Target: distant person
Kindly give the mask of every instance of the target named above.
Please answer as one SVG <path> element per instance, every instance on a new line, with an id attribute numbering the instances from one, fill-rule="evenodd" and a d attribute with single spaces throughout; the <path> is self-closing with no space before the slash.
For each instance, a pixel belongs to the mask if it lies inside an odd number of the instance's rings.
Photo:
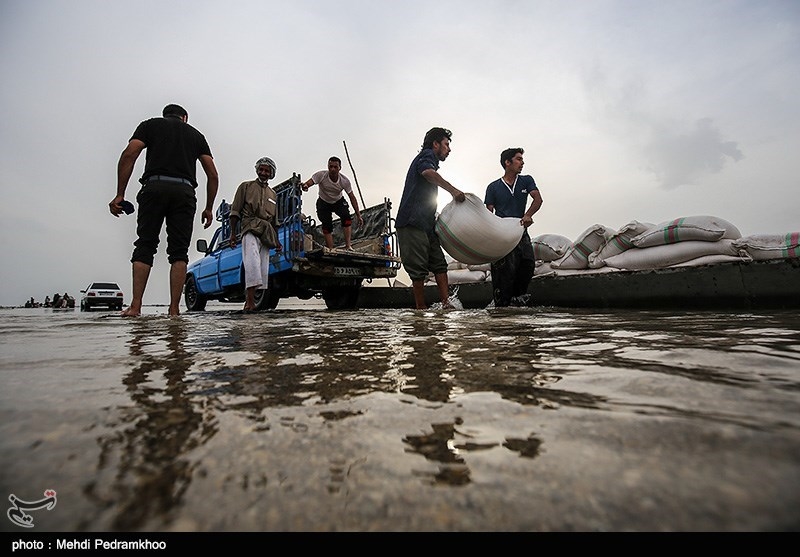
<path id="1" fill-rule="evenodd" d="M 58 308 L 62 307 L 62 303 L 63 301 L 60 294 L 59 293 L 55 293 L 53 297 L 52 303 L 52 307 L 54 308 Z"/>
<path id="2" fill-rule="evenodd" d="M 333 214 L 337 215 L 340 220 L 347 250 L 352 250 L 351 238 L 352 234 L 352 217 L 350 213 L 350 208 L 343 194 L 347 193 L 353 207 L 359 227 L 363 225 L 363 220 L 357 200 L 353 192 L 351 183 L 347 177 L 340 173 L 341 167 L 341 160 L 337 157 L 333 156 L 328 159 L 328 169 L 315 172 L 310 179 L 302 184 L 303 191 L 307 191 L 312 185 L 319 184 L 319 192 L 316 204 L 316 212 L 321 224 L 327 248 L 332 249 L 334 245 L 333 238 Z"/>
<path id="3" fill-rule="evenodd" d="M 447 263 L 438 237 L 435 231 L 435 224 L 439 188 L 446 190 L 459 203 L 466 199 L 465 194 L 447 181 L 438 173 L 439 162 L 445 160 L 450 152 L 451 131 L 440 127 L 434 127 L 426 133 L 421 150 L 411 163 L 408 170 L 395 224 L 402 263 L 411 280 L 416 309 L 427 309 L 424 294 L 424 284 L 429 272 L 433 273 L 443 308 L 452 308 L 449 298 L 447 270 Z"/>
<path id="4" fill-rule="evenodd" d="M 484 202 L 488 210 L 500 217 L 511 217 L 520 218 L 520 224 L 525 227 L 522 237 L 516 247 L 507 255 L 491 264 L 491 277 L 495 307 L 518 306 L 527 306 L 529 301 L 528 289 L 535 270 L 535 259 L 531 239 L 528 233 L 528 228 L 533 222 L 532 217 L 542 206 L 542 198 L 533 176 L 521 174 L 524 165 L 523 148 L 509 148 L 502 151 L 499 159 L 504 171 L 504 175 L 487 186 Z M 526 211 L 526 205 L 529 198 L 532 200 Z"/>
<path id="5" fill-rule="evenodd" d="M 245 277 L 245 286 L 246 298 L 243 311 L 256 311 L 255 290 L 268 288 L 269 262 L 269 248 L 282 249 L 276 232 L 277 196 L 273 189 L 268 185 L 268 181 L 276 176 L 276 165 L 269 157 L 263 157 L 255 163 L 257 179 L 240 183 L 230 207 L 230 247 L 234 248 L 237 243 L 237 225 L 241 222 L 242 257 Z"/>
<path id="6" fill-rule="evenodd" d="M 44 303 L 44 307 L 51 307 L 51 301 L 49 296 L 50 295 L 46 296 Z"/>
<path id="7" fill-rule="evenodd" d="M 213 222 L 212 208 L 217 193 L 219 177 L 208 143 L 202 133 L 188 124 L 188 113 L 180 105 L 170 104 L 163 109 L 162 118 L 151 118 L 140 123 L 120 157 L 117 172 L 117 194 L 109 204 L 110 212 L 117 217 L 122 213 L 126 189 L 137 159 L 143 150 L 147 148 L 145 169 L 139 181 L 142 186 L 136 197 L 139 208 L 137 220 L 137 238 L 131 259 L 133 287 L 131 303 L 121 316 L 141 316 L 143 297 L 159 241 L 161 230 L 166 219 L 167 251 L 170 266 L 170 303 L 168 312 L 170 316 L 180 315 L 179 304 L 188 261 L 188 249 L 191 239 L 197 204 L 196 194 L 196 164 L 199 159 L 206 176 L 206 204 L 201 217 L 205 229 Z"/>
<path id="8" fill-rule="evenodd" d="M 69 295 L 69 294 L 65 292 L 63 299 L 63 307 L 72 308 L 74 308 L 74 298 Z"/>

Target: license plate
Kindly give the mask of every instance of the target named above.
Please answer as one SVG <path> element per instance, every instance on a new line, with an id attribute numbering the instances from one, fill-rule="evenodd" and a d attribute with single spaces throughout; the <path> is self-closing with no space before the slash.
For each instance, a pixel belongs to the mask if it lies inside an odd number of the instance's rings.
<path id="1" fill-rule="evenodd" d="M 359 268 L 344 267 L 334 267 L 334 275 L 355 276 L 361 275 L 360 274 Z"/>
<path id="2" fill-rule="evenodd" d="M 111 292 L 102 291 L 98 293 L 100 294 L 98 295 L 103 296 L 111 296 L 115 293 Z"/>

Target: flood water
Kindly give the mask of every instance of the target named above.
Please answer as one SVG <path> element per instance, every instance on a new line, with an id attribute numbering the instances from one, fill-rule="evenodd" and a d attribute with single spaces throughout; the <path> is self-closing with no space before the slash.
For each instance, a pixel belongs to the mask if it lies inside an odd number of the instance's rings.
<path id="1" fill-rule="evenodd" d="M 147 308 L 141 319 L 121 318 L 114 312 L 17 308 L 0 310 L 0 496 L 35 502 L 50 488 L 57 493 L 57 506 L 29 511 L 34 531 L 64 532 L 419 531 L 800 531 L 800 318 L 796 312 L 671 312 L 570 310 L 550 308 L 443 311 L 389 310 L 328 311 L 320 304 L 283 303 L 274 312 L 238 314 L 239 305 L 210 304 L 206 312 L 167 318 L 165 307 Z M 0 532 L 26 531 L 4 516 Z"/>

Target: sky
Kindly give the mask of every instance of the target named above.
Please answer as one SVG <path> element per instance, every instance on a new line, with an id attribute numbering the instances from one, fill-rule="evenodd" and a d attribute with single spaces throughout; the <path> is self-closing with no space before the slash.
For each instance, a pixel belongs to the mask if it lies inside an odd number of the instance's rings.
<path id="1" fill-rule="evenodd" d="M 304 179 L 326 167 L 328 156 L 339 156 L 359 198 L 369 207 L 390 198 L 396 215 L 406 172 L 428 129 L 437 125 L 453 130 L 451 155 L 441 164 L 440 173 L 460 190 L 483 197 L 487 184 L 501 176 L 500 151 L 511 146 L 525 149 L 523 173 L 534 176 L 544 201 L 529 234 L 558 234 L 574 240 L 596 223 L 615 230 L 634 220 L 656 224 L 684 216 L 711 215 L 732 222 L 744 236 L 800 231 L 800 2 L 796 0 L 452 0 L 429 1 L 319 0 L 138 0 L 0 0 L 0 186 L 1 190 L 0 307 L 66 292 L 75 297 L 92 281 L 118 281 L 129 301 L 134 216 L 112 217 L 107 206 L 116 193 L 116 164 L 135 127 L 171 102 L 186 107 L 190 123 L 207 137 L 221 178 L 216 204 L 231 199 L 239 182 L 255 178 L 254 161 L 268 155 L 278 164 L 276 184 L 296 173 Z M 168 303 L 168 266 L 163 235 L 145 295 L 145 305 Z M 210 239 L 214 228 L 203 229 L 198 211 L 189 261 L 202 256 L 193 248 L 196 238 Z M 126 197 L 135 200 L 145 156 L 138 161 Z M 204 175 L 198 163 L 198 207 L 205 205 Z M 311 215 L 317 192 L 312 189 L 302 199 Z M 452 199 L 441 190 L 440 208 Z"/>

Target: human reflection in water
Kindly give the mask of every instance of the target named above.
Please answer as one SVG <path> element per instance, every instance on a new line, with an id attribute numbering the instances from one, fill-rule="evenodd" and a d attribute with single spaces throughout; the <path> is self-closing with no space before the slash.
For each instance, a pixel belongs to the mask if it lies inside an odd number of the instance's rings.
<path id="1" fill-rule="evenodd" d="M 426 477 L 431 476 L 431 483 L 454 485 L 464 485 L 471 482 L 470 471 L 464 460 L 460 455 L 458 449 L 453 445 L 456 424 L 452 423 L 432 424 L 433 432 L 429 434 L 406 436 L 402 441 L 411 447 L 407 452 L 415 452 L 420 454 L 428 460 L 441 463 L 438 471 L 434 474 L 419 471 L 418 474 Z"/>
<path id="2" fill-rule="evenodd" d="M 447 402 L 450 398 L 453 386 L 448 373 L 448 363 L 444 356 L 448 343 L 456 340 L 449 336 L 446 320 L 439 315 L 430 316 L 415 316 L 412 325 L 412 333 L 405 339 L 408 347 L 405 356 L 405 363 L 409 369 L 410 377 L 401 391 L 424 400 L 438 402 Z"/>
<path id="3" fill-rule="evenodd" d="M 470 452 L 489 450 L 498 447 L 499 443 L 478 443 L 459 429 L 463 426 L 462 418 L 456 418 L 453 423 L 432 424 L 432 433 L 406 436 L 403 441 L 409 448 L 405 451 L 420 454 L 427 460 L 440 463 L 437 473 L 417 472 L 418 475 L 429 478 L 431 483 L 455 486 L 471 483 L 471 473 L 465 457 Z M 537 436 L 532 435 L 525 439 L 508 437 L 502 444 L 503 448 L 518 453 L 520 457 L 533 459 L 540 455 L 542 442 Z"/>
<path id="4" fill-rule="evenodd" d="M 405 362 L 411 369 L 411 377 L 403 392 L 428 401 L 449 402 L 455 394 L 486 390 L 488 381 L 494 391 L 500 392 L 499 385 L 508 380 L 517 387 L 537 373 L 531 363 L 535 361 L 535 350 L 524 346 L 517 351 L 486 356 L 481 352 L 477 355 L 470 352 L 470 338 L 474 338 L 473 323 L 463 321 L 458 315 L 445 314 L 417 318 L 412 325 L 413 333 L 406 341 L 412 347 L 405 353 Z M 408 435 L 401 440 L 407 447 L 406 452 L 421 454 L 426 460 L 440 463 L 437 472 L 417 471 L 418 475 L 428 479 L 430 483 L 457 486 L 469 484 L 472 480 L 467 458 L 468 453 L 500 448 L 514 452 L 523 458 L 536 458 L 543 442 L 532 434 L 528 438 L 508 437 L 502 441 L 481 442 L 470 435 L 462 419 L 457 417 L 451 423 L 432 423 L 430 433 Z M 528 405 L 533 403 L 528 398 L 515 396 L 513 392 L 501 393 L 507 399 Z M 497 373 L 503 374 L 502 380 L 488 378 Z M 498 359 L 508 365 L 496 367 Z"/>
<path id="5" fill-rule="evenodd" d="M 191 399 L 186 375 L 193 363 L 193 354 L 186 350 L 186 327 L 190 325 L 182 319 L 142 319 L 132 322 L 131 337 L 128 343 L 134 366 L 123 381 L 134 405 L 128 409 L 122 409 L 121 424 L 116 424 L 114 436 L 100 439 L 101 453 L 98 469 L 113 466 L 117 467 L 111 485 L 88 485 L 86 491 L 90 497 L 103 501 L 114 500 L 113 508 L 118 509 L 112 520 L 112 528 L 125 531 L 142 528 L 150 519 L 160 524 L 168 521 L 171 510 L 178 506 L 191 481 L 194 465 L 187 455 L 191 450 L 204 443 L 217 432 L 215 422 L 205 417 Z"/>

